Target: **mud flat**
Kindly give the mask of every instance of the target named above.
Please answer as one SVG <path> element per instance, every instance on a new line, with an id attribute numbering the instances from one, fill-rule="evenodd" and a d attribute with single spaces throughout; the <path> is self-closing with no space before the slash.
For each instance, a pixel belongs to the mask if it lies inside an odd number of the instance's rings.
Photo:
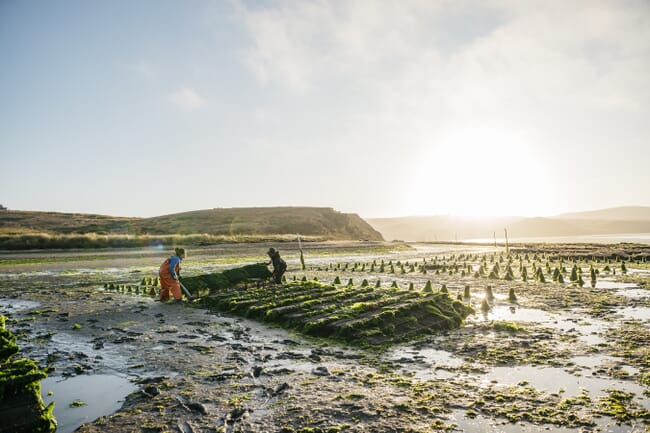
<path id="1" fill-rule="evenodd" d="M 44 397 L 61 409 L 60 431 L 105 432 L 221 431 L 226 432 L 413 432 L 446 431 L 485 432 L 595 431 L 612 432 L 647 431 L 650 420 L 650 323 L 645 313 L 650 307 L 648 249 L 626 250 L 626 245 L 598 246 L 593 251 L 568 245 L 564 255 L 560 245 L 513 247 L 507 256 L 503 250 L 483 246 L 443 245 L 359 245 L 322 245 L 306 255 L 306 270 L 302 268 L 294 252 L 285 248 L 289 264 L 285 289 L 254 284 L 214 292 L 211 309 L 200 303 L 163 304 L 144 294 L 104 290 L 104 284 L 138 285 L 143 278 L 152 278 L 163 254 L 146 254 L 121 260 L 119 255 L 105 258 L 50 260 L 0 263 L 0 273 L 7 276 L 0 285 L 0 313 L 9 317 L 5 326 L 16 335 L 24 355 L 33 359 L 53 378 L 43 386 Z M 455 327 L 428 332 L 420 328 L 406 338 L 392 339 L 382 320 L 379 331 L 351 333 L 354 338 L 337 338 L 337 333 L 310 332 L 317 308 L 324 314 L 386 311 L 396 294 L 446 297 L 476 311 Z M 182 275 L 190 277 L 262 261 L 268 244 L 191 252 Z M 294 326 L 265 318 L 284 305 L 295 305 L 300 290 L 311 317 Z M 573 268 L 582 279 L 571 281 Z"/>

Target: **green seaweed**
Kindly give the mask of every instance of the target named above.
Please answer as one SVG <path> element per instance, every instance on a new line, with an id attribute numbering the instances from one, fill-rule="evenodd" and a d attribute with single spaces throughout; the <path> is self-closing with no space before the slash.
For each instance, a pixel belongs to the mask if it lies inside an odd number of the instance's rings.
<path id="1" fill-rule="evenodd" d="M 275 323 L 317 337 L 323 337 L 360 345 L 381 344 L 407 340 L 422 335 L 434 333 L 438 330 L 457 328 L 473 310 L 462 303 L 452 299 L 446 294 L 407 290 L 392 287 L 380 289 L 363 286 L 340 287 L 311 281 L 290 283 L 282 287 L 268 286 L 252 289 L 237 287 L 220 290 L 202 299 L 205 305 L 236 314 Z"/>
<path id="2" fill-rule="evenodd" d="M 56 431 L 56 421 L 53 415 L 54 404 L 45 407 L 41 398 L 40 381 L 47 377 L 47 373 L 39 368 L 33 360 L 23 358 L 12 359 L 19 351 L 15 343 L 15 336 L 5 328 L 6 317 L 0 314 L 0 408 L 8 408 L 15 416 L 10 419 L 4 420 L 7 431 L 13 431 L 17 433 L 37 432 L 48 433 Z"/>
<path id="3" fill-rule="evenodd" d="M 234 286 L 252 280 L 264 280 L 270 277 L 271 273 L 265 263 L 259 263 L 231 269 L 218 273 L 214 273 L 182 278 L 183 285 L 195 296 L 201 296 Z"/>

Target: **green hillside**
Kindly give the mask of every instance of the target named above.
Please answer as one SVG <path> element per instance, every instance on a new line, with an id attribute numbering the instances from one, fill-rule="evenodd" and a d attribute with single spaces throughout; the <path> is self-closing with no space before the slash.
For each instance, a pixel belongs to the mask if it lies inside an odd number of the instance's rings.
<path id="1" fill-rule="evenodd" d="M 202 210 L 145 219 L 139 223 L 143 233 L 154 234 L 165 234 L 176 233 L 180 234 L 203 233 L 222 235 L 230 235 L 299 234 L 307 236 L 324 236 L 330 239 L 354 239 L 382 240 L 381 235 L 356 214 L 347 214 L 338 212 L 330 208 L 300 207 L 270 207 L 266 208 L 219 208 L 208 210 Z"/>
<path id="2" fill-rule="evenodd" d="M 280 238 L 299 234 L 307 239 L 330 240 L 383 240 L 381 235 L 357 215 L 338 212 L 331 208 L 299 207 L 269 207 L 265 208 L 220 208 L 187 212 L 149 218 L 116 217 L 100 215 L 6 210 L 0 212 L 0 248 L 8 249 L 89 247 L 108 246 L 134 246 L 145 245 L 154 238 L 163 237 L 162 242 L 167 242 L 166 236 L 185 236 L 177 240 L 192 243 L 228 241 L 250 241 Z"/>
<path id="3" fill-rule="evenodd" d="M 0 212 L 0 234 L 19 234 L 36 233 L 59 234 L 85 234 L 89 233 L 106 234 L 137 234 L 137 223 L 142 220 L 138 218 L 104 216 L 104 215 L 69 213 L 5 210 Z"/>

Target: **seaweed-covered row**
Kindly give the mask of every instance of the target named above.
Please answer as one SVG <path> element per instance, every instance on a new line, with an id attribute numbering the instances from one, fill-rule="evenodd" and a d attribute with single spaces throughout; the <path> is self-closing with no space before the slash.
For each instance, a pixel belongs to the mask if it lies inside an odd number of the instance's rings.
<path id="1" fill-rule="evenodd" d="M 440 330 L 457 328 L 462 325 L 464 319 L 473 312 L 472 308 L 450 297 L 448 293 L 401 289 L 397 287 L 379 287 L 323 284 L 317 281 L 295 281 L 282 285 L 265 285 L 258 287 L 229 286 L 223 289 L 212 291 L 212 295 L 203 299 L 203 304 L 240 315 L 278 324 L 314 336 L 332 338 L 355 344 L 373 344 L 392 343 L 434 333 Z"/>
<path id="2" fill-rule="evenodd" d="M 265 263 L 258 263 L 226 270 L 221 273 L 214 273 L 182 278 L 182 283 L 193 295 L 202 296 L 212 292 L 235 286 L 243 282 L 254 280 L 261 281 L 270 277 L 271 273 Z"/>
<path id="3" fill-rule="evenodd" d="M 16 337 L 5 326 L 6 316 L 0 316 L 0 433 L 7 433 L 54 432 L 56 428 L 56 421 L 52 414 L 54 406 L 53 401 L 49 406 L 45 407 L 41 397 L 40 381 L 48 375 L 32 360 L 21 358 L 15 358 L 19 351 L 16 341 Z"/>
<path id="4" fill-rule="evenodd" d="M 195 296 L 203 296 L 207 295 L 212 291 L 219 290 L 237 285 L 244 282 L 255 282 L 260 283 L 270 277 L 271 273 L 265 263 L 259 263 L 231 269 L 225 271 L 221 273 L 214 273 L 182 278 L 181 281 L 185 288 Z M 136 295 L 148 295 L 154 297 L 158 296 L 160 287 L 160 283 L 158 278 L 150 278 L 144 277 L 139 284 L 127 284 L 105 283 L 103 287 L 107 290 Z"/>

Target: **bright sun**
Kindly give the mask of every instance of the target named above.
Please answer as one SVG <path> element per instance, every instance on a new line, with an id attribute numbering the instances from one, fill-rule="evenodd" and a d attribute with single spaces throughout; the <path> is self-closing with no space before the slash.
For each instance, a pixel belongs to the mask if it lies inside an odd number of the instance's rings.
<path id="1" fill-rule="evenodd" d="M 409 213 L 422 215 L 445 214 L 464 216 L 487 216 L 520 215 L 531 216 L 543 214 L 551 193 L 545 179 L 544 163 L 523 135 L 491 128 L 474 128 L 455 132 L 430 145 L 419 158 L 408 196 Z"/>

